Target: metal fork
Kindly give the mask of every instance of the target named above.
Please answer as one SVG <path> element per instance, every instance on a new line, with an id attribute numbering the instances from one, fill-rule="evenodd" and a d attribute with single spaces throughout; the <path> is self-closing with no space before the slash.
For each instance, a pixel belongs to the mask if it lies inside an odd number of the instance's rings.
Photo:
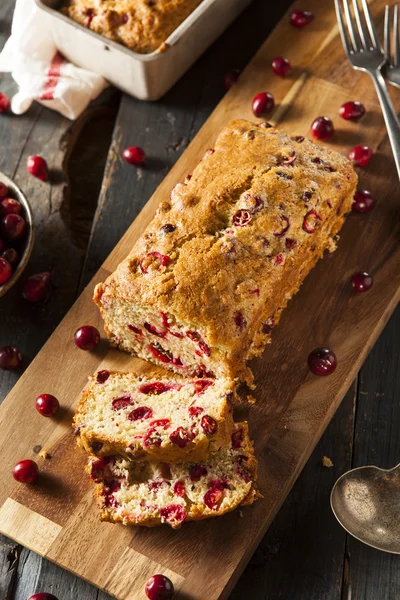
<path id="1" fill-rule="evenodd" d="M 384 34 L 384 44 L 386 63 L 384 66 L 384 75 L 387 80 L 395 86 L 400 87 L 400 52 L 399 29 L 399 14 L 398 5 L 394 5 L 393 18 L 393 43 L 394 47 L 393 54 L 393 61 L 391 55 L 391 39 L 390 6 L 387 5 L 385 9 Z"/>
<path id="2" fill-rule="evenodd" d="M 385 57 L 376 32 L 369 10 L 367 0 L 361 0 L 362 7 L 361 11 L 357 0 L 352 0 L 354 17 L 351 13 L 349 4 L 350 0 L 335 0 L 335 5 L 338 22 L 343 44 L 349 60 L 353 68 L 364 71 L 370 75 L 374 84 L 378 97 L 387 129 L 399 177 L 400 179 L 400 124 L 391 101 L 381 70 L 385 62 Z M 344 14 L 341 7 L 343 2 Z"/>

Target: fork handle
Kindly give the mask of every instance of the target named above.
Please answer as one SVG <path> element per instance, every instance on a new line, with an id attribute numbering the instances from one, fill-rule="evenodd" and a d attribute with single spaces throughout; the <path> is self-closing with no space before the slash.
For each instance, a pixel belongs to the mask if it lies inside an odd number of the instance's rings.
<path id="1" fill-rule="evenodd" d="M 390 141 L 397 170 L 400 180 L 400 123 L 397 116 L 387 89 L 385 81 L 379 69 L 369 73 L 374 83 L 375 87 L 380 103 Z"/>

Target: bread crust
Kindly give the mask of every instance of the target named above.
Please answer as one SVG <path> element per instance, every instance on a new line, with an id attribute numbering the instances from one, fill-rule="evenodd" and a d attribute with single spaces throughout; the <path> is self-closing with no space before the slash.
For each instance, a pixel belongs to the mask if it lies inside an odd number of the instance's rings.
<path id="1" fill-rule="evenodd" d="M 293 138 L 274 128 L 237 119 L 219 134 L 214 149 L 208 151 L 189 179 L 173 188 L 170 199 L 161 203 L 154 218 L 129 255 L 106 281 L 95 288 L 94 300 L 100 309 L 111 344 L 159 364 L 145 348 L 150 339 L 146 331 L 142 343 L 116 323 L 116 315 L 128 312 L 131 305 L 156 315 L 167 314 L 177 323 L 183 336 L 194 330 L 210 350 L 210 356 L 202 356 L 205 367 L 218 377 L 224 376 L 252 384 L 252 374 L 245 364 L 248 359 L 261 354 L 282 311 L 325 250 L 333 251 L 336 247 L 335 236 L 343 225 L 345 214 L 350 211 L 358 178 L 349 160 L 336 152 L 303 138 Z M 156 340 L 167 353 L 170 339 L 177 346 L 177 341 L 166 334 L 165 339 Z M 178 372 L 183 372 L 170 361 L 165 367 Z M 191 363 L 187 365 L 188 372 L 195 367 Z"/>

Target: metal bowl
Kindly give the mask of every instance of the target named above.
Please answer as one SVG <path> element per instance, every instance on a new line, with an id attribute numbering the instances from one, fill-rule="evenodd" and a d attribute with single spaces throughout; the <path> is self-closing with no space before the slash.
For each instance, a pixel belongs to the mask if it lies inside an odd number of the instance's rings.
<path id="1" fill-rule="evenodd" d="M 20 202 L 23 208 L 23 213 L 22 215 L 26 222 L 27 226 L 27 233 L 24 241 L 21 247 L 21 255 L 20 260 L 15 270 L 9 280 L 2 285 L 0 285 L 0 297 L 4 295 L 14 284 L 18 279 L 24 270 L 29 260 L 33 248 L 34 240 L 33 220 L 30 206 L 26 197 L 18 186 L 2 172 L 0 172 L 0 182 L 4 183 L 9 188 L 10 196 L 14 198 Z"/>

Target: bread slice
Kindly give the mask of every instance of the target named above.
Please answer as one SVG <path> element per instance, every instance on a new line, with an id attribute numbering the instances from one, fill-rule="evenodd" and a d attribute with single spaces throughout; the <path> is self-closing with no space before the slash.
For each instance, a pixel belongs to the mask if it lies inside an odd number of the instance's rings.
<path id="1" fill-rule="evenodd" d="M 141 462 L 129 461 L 121 457 L 90 458 L 88 468 L 92 480 L 96 482 L 95 496 L 100 508 L 100 520 L 131 525 L 154 526 L 165 523 L 176 529 L 185 521 L 197 520 L 218 516 L 233 510 L 240 505 L 251 504 L 259 495 L 255 487 L 257 465 L 252 444 L 249 438 L 247 423 L 235 424 L 228 447 L 221 448 L 206 460 L 200 463 L 169 464 L 164 462 Z"/>
<path id="2" fill-rule="evenodd" d="M 158 378 L 130 373 L 100 371 L 90 377 L 77 408 L 74 420 L 78 442 L 88 453 L 103 456 L 119 454 L 129 460 L 163 460 L 171 463 L 203 460 L 212 452 L 228 444 L 233 425 L 231 403 L 234 393 L 234 383 L 227 379 L 187 379 L 171 374 Z"/>

